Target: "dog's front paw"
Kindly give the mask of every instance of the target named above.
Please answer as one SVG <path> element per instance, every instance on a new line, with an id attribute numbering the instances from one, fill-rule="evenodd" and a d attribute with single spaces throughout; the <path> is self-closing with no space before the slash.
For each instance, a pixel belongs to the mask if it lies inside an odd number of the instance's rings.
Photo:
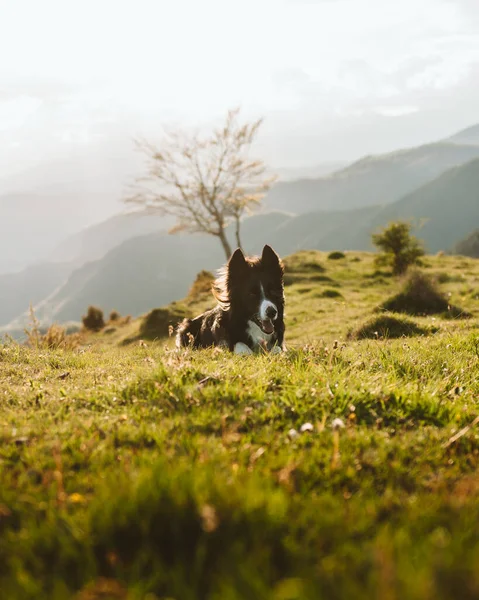
<path id="1" fill-rule="evenodd" d="M 234 353 L 240 355 L 252 355 L 253 351 L 245 344 L 241 342 L 239 342 L 235 344 L 234 349 Z"/>
<path id="2" fill-rule="evenodd" d="M 274 345 L 271 350 L 271 354 L 281 354 L 283 351 L 282 347 L 277 345 Z"/>

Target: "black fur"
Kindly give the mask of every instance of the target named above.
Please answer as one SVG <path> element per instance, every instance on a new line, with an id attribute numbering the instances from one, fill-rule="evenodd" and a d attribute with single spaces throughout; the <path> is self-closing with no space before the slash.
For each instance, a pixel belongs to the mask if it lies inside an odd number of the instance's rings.
<path id="1" fill-rule="evenodd" d="M 278 318 L 273 321 L 274 331 L 268 349 L 276 345 L 283 348 L 285 326 L 284 321 L 284 304 L 283 265 L 278 256 L 270 246 L 263 247 L 262 257 L 246 258 L 239 248 L 234 252 L 223 272 L 214 284 L 214 294 L 218 302 L 217 306 L 193 319 L 185 319 L 178 329 L 177 338 L 177 346 L 182 347 L 191 346 L 195 348 L 202 348 L 221 345 L 227 347 L 232 351 L 239 341 L 255 351 L 252 341 L 247 332 L 248 323 L 254 316 L 258 308 L 257 291 L 261 283 L 267 299 L 274 303 L 278 310 Z"/>

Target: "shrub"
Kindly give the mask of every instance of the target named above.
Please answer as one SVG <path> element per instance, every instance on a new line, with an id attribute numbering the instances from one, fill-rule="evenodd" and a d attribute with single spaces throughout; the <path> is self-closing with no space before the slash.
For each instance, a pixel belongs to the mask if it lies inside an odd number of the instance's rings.
<path id="1" fill-rule="evenodd" d="M 443 314 L 448 317 L 457 318 L 466 318 L 472 316 L 458 307 L 451 306 L 446 298 L 438 289 L 432 278 L 419 271 L 414 271 L 407 279 L 402 291 L 382 304 L 379 309 L 413 315 L 422 315 Z"/>
<path id="2" fill-rule="evenodd" d="M 327 257 L 330 260 L 338 260 L 346 258 L 346 256 L 343 252 L 339 251 L 332 251 L 334 252 L 330 252 Z"/>
<path id="3" fill-rule="evenodd" d="M 87 315 L 82 317 L 82 322 L 85 329 L 91 331 L 99 331 L 105 327 L 105 323 L 104 319 L 103 312 L 100 308 L 93 306 L 88 307 Z"/>
<path id="4" fill-rule="evenodd" d="M 158 308 L 153 310 L 145 316 L 141 324 L 139 333 L 140 337 L 151 340 L 165 338 L 170 335 L 171 327 L 175 327 L 180 322 L 189 315 L 186 308 L 173 302 L 169 307 Z"/>
<path id="5" fill-rule="evenodd" d="M 372 240 L 375 245 L 384 252 L 377 259 L 378 264 L 388 264 L 392 267 L 393 275 L 399 275 L 404 274 L 411 265 L 418 264 L 420 257 L 424 255 L 424 250 L 417 239 L 410 234 L 411 224 L 403 222 L 392 223 L 380 232 L 372 235 Z"/>
<path id="6" fill-rule="evenodd" d="M 197 274 L 196 278 L 191 287 L 188 293 L 188 299 L 195 300 L 204 295 L 211 293 L 212 285 L 215 279 L 214 275 L 210 271 L 202 270 Z"/>
<path id="7" fill-rule="evenodd" d="M 389 315 L 382 315 L 371 319 L 357 329 L 348 333 L 348 339 L 392 339 L 404 337 L 408 337 L 422 335 L 427 335 L 438 330 L 431 328 L 423 328 L 411 320 L 403 317 L 397 317 Z"/>
<path id="8" fill-rule="evenodd" d="M 336 290 L 334 289 L 325 289 L 320 295 L 319 297 L 326 298 L 342 298 L 342 294 Z"/>
<path id="9" fill-rule="evenodd" d="M 115 310 L 110 311 L 109 320 L 111 322 L 116 322 L 120 320 L 121 318 L 121 316 L 119 312 Z"/>
<path id="10" fill-rule="evenodd" d="M 74 349 L 81 343 L 82 337 L 78 331 L 70 332 L 64 327 L 57 324 L 53 324 L 46 329 L 40 329 L 38 322 L 35 320 L 32 329 L 24 329 L 27 336 L 27 345 L 34 348 L 39 348 L 51 350 L 64 349 Z"/>
<path id="11" fill-rule="evenodd" d="M 440 273 L 436 276 L 436 280 L 441 284 L 452 283 L 463 283 L 467 280 L 464 276 L 460 275 L 450 275 L 449 273 L 443 272 L 441 273 Z"/>
<path id="12" fill-rule="evenodd" d="M 74 349 L 81 343 L 81 335 L 78 333 L 73 333 L 69 334 L 65 328 L 56 324 L 52 324 L 40 339 L 40 346 L 50 349 Z"/>
<path id="13" fill-rule="evenodd" d="M 320 263 L 313 260 L 314 261 L 309 261 L 302 264 L 301 266 L 301 270 L 310 272 L 323 272 L 326 270 L 325 269 Z"/>

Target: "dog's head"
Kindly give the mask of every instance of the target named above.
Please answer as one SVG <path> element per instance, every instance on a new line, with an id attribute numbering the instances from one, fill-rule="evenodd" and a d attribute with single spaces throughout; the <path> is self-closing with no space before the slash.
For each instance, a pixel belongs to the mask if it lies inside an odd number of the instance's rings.
<path id="1" fill-rule="evenodd" d="M 274 331 L 274 322 L 283 319 L 284 307 L 283 265 L 277 254 L 269 245 L 265 245 L 261 257 L 250 258 L 245 256 L 239 248 L 234 252 L 229 261 L 226 270 L 226 289 L 229 304 L 233 311 L 248 320 L 254 321 L 267 335 Z"/>

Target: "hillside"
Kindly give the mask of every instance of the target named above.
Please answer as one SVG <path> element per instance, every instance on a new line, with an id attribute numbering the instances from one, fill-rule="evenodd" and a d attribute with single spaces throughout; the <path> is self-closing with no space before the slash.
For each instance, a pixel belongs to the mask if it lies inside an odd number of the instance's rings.
<path id="1" fill-rule="evenodd" d="M 450 164 L 462 163 L 468 158 L 479 155 L 479 146 L 458 144 L 463 138 L 473 142 L 477 128 L 472 127 L 443 142 L 377 157 L 368 157 L 323 179 L 278 183 L 266 200 L 266 205 L 270 204 L 276 188 L 292 190 L 295 216 L 291 212 L 265 211 L 244 221 L 242 239 L 247 252 L 258 252 L 266 241 L 271 244 L 283 255 L 305 247 L 327 250 L 371 249 L 370 234 L 394 219 L 413 219 L 422 226 L 416 235 L 424 239 L 428 251 L 447 250 L 472 231 L 470 223 L 477 222 L 478 158 L 447 170 Z M 184 290 L 188 284 L 182 274 L 190 275 L 204 268 L 217 268 L 223 259 L 216 250 L 205 250 L 211 240 L 204 241 L 201 236 L 183 237 L 184 249 L 163 232 L 172 220 L 140 212 L 118 215 L 64 239 L 50 251 L 50 261 L 68 261 L 71 267 L 56 271 L 64 276 L 62 281 L 48 279 L 34 294 L 20 283 L 11 285 L 8 292 L 9 301 L 4 318 L 0 310 L 0 325 L 6 324 L 6 318 L 15 320 L 12 329 L 23 330 L 24 310 L 33 299 L 41 315 L 63 320 L 78 320 L 87 303 L 100 302 L 112 308 L 113 299 L 120 296 L 122 300 L 122 310 L 135 315 L 144 310 L 145 304 L 137 298 L 137 289 L 124 283 L 124 272 L 148 298 L 159 297 L 166 303 Z M 26 208 L 21 202 L 10 216 L 11 226 L 2 240 L 10 248 L 2 255 L 11 263 L 13 256 L 21 262 L 26 259 L 22 254 L 24 236 L 20 237 L 17 230 L 22 224 Z M 63 236 L 61 214 L 58 222 L 49 221 L 43 229 L 43 199 L 36 204 L 36 223 L 26 239 L 40 239 L 45 248 L 51 246 L 61 231 Z M 332 193 L 329 210 L 302 212 L 318 205 L 316 193 L 318 181 L 327 194 Z M 416 186 L 413 191 L 393 201 L 393 196 L 412 186 Z M 158 240 L 149 245 L 140 240 L 147 234 Z M 396 192 L 384 203 L 384 195 L 392 186 Z M 182 262 L 187 254 L 192 268 L 184 270 Z M 156 272 L 169 272 L 160 285 Z M 161 254 L 162 258 L 152 265 L 150 258 Z M 42 274 L 32 272 L 32 281 L 38 281 Z M 361 207 L 343 211 L 343 205 Z M 13 316 L 10 307 L 16 305 L 19 310 Z M 380 197 L 383 205 L 371 204 Z M 343 193 L 349 197 L 345 204 L 341 199 Z M 137 264 L 150 265 L 139 270 Z M 53 294 L 60 283 L 65 284 Z M 280 204 L 292 208 L 289 202 Z M 425 178 L 427 182 L 417 186 Z M 125 248 L 132 252 L 127 256 Z M 132 242 L 123 248 L 126 241 Z"/>
<path id="2" fill-rule="evenodd" d="M 398 200 L 420 186 L 434 179 L 448 169 L 465 163 L 479 156 L 479 146 L 441 142 L 404 150 L 378 156 L 366 157 L 327 177 L 277 183 L 268 194 L 265 200 L 265 205 L 268 209 L 289 211 L 297 214 L 322 210 L 341 210 L 388 204 Z"/>
<path id="3" fill-rule="evenodd" d="M 268 233 L 270 242 L 284 254 L 305 247 L 327 250 L 372 250 L 371 233 L 395 220 L 410 220 L 416 225 L 414 233 L 423 240 L 428 253 L 451 249 L 457 241 L 471 232 L 471 224 L 479 223 L 479 158 L 464 165 L 450 169 L 431 182 L 420 187 L 410 194 L 391 204 L 381 207 L 368 207 L 358 210 L 336 211 L 319 211 L 293 217 L 283 223 L 281 227 Z"/>
<path id="4" fill-rule="evenodd" d="M 461 166 L 450 170 L 431 182 L 416 190 L 399 201 L 380 210 L 371 222 L 370 227 L 375 228 L 393 220 L 402 219 L 413 219 L 418 226 L 415 233 L 424 241 L 426 248 L 429 252 L 435 252 L 452 248 L 457 241 L 465 237 L 479 221 L 479 158 Z M 365 231 L 363 236 L 364 242 L 370 233 Z"/>
<path id="5" fill-rule="evenodd" d="M 123 314 L 139 315 L 152 306 L 165 304 L 185 295 L 190 283 L 198 271 L 206 267 L 212 268 L 221 264 L 221 249 L 214 239 L 183 236 L 173 236 L 157 233 L 128 240 L 108 253 L 101 259 L 87 264 L 75 270 L 60 288 L 48 297 L 35 305 L 36 315 L 42 322 L 45 318 L 49 322 L 79 321 L 90 304 L 101 306 L 107 314 L 114 309 Z M 12 331 L 21 331 L 28 315 L 17 314 L 18 318 L 11 323 L 8 329 Z"/>
<path id="6" fill-rule="evenodd" d="M 451 249 L 457 241 L 470 233 L 472 223 L 479 223 L 479 205 L 477 194 L 479 187 L 479 158 L 465 165 L 452 169 L 399 201 L 384 207 L 370 207 L 347 211 L 322 211 L 295 216 L 279 213 L 260 214 L 245 220 L 242 235 L 246 252 L 257 253 L 267 241 L 282 255 L 307 247 L 325 250 L 371 250 L 371 233 L 391 221 L 399 219 L 412 220 L 420 227 L 415 230 L 416 235 L 422 239 L 428 252 Z M 219 268 L 224 260 L 217 241 L 203 236 L 171 236 L 161 232 L 130 239 L 116 247 L 99 260 L 87 264 L 72 273 L 71 277 L 55 293 L 35 306 L 41 320 L 78 321 L 88 304 L 100 304 L 107 312 L 113 309 L 136 316 L 155 303 L 164 304 L 184 294 L 193 276 L 201 270 Z M 26 316 L 19 311 L 10 325 L 10 330 L 22 331 Z M 141 217 L 140 226 L 148 227 L 148 217 Z M 19 297 L 25 297 L 21 288 Z M 30 299 L 23 304 L 28 307 Z"/>
<path id="7" fill-rule="evenodd" d="M 457 241 L 470 233 L 471 223 L 479 223 L 479 203 L 476 196 L 479 185 L 479 158 L 465 165 L 452 169 L 404 198 L 385 207 L 370 207 L 347 211 L 321 211 L 295 216 L 279 213 L 260 214 L 245 220 L 242 235 L 246 252 L 257 254 L 265 243 L 270 243 L 282 256 L 306 247 L 325 250 L 371 250 L 371 233 L 391 221 L 399 219 L 412 220 L 421 227 L 414 232 L 424 241 L 428 253 L 451 249 Z M 39 317 L 61 321 L 78 321 L 88 304 L 100 304 L 107 312 L 113 309 L 136 316 L 155 303 L 164 304 L 184 294 L 193 276 L 201 270 L 219 268 L 224 260 L 216 240 L 201 236 L 170 236 L 161 232 L 128 240 L 106 254 L 102 259 L 85 265 L 73 273 L 62 287 L 36 307 Z M 22 331 L 26 314 L 10 324 L 10 330 Z M 147 216 L 142 226 L 147 226 Z"/>
<path id="8" fill-rule="evenodd" d="M 29 267 L 17 273 L 0 275 L 0 326 L 6 325 L 23 313 L 27 313 L 30 303 L 34 306 L 51 294 L 64 282 L 71 270 L 71 265 L 62 263 L 56 264 L 46 263 Z"/>
<path id="9" fill-rule="evenodd" d="M 62 196 L 37 194 L 11 194 L 0 196 L 0 223 L 2 223 L 2 232 L 0 236 L 0 274 L 18 271 L 36 262 L 44 262 L 50 253 L 61 240 L 89 225 L 92 221 L 86 213 L 79 197 L 67 205 L 62 202 Z"/>
<path id="10" fill-rule="evenodd" d="M 196 273 L 203 269 L 215 270 L 223 264 L 224 256 L 217 240 L 207 236 L 193 235 L 170 235 L 162 231 L 128 239 L 100 258 L 75 269 L 64 265 L 64 280 L 58 289 L 47 288 L 51 291 L 34 304 L 37 317 L 42 321 L 53 322 L 79 321 L 89 304 L 101 305 L 107 313 L 114 309 L 124 314 L 139 315 L 151 306 L 164 304 L 184 295 Z M 281 212 L 265 215 L 258 215 L 246 221 L 243 230 L 245 246 L 251 253 L 260 252 L 267 231 L 273 231 L 290 218 Z M 14 334 L 21 333 L 29 317 L 27 312 L 17 311 L 5 331 Z M 18 290 L 18 298 L 27 297 L 28 290 Z M 140 221 L 140 226 L 148 227 L 148 218 Z M 155 217 L 152 217 L 152 228 L 155 228 Z M 96 237 L 98 231 L 92 230 L 92 235 Z M 125 217 L 124 223 L 128 223 L 130 219 Z M 137 221 L 133 218 L 132 223 L 136 225 Z M 55 269 L 54 263 L 49 267 Z"/>
<path id="11" fill-rule="evenodd" d="M 449 139 L 450 142 L 462 145 L 464 144 L 479 145 L 479 124 L 474 126 L 467 128 L 457 133 L 450 138 Z"/>
<path id="12" fill-rule="evenodd" d="M 439 277 L 441 290 L 475 316 L 467 320 L 393 315 L 403 328 L 399 340 L 375 329 L 377 305 L 400 289 L 401 283 L 375 270 L 372 254 L 354 253 L 333 262 L 323 253 L 309 251 L 286 257 L 286 354 L 239 357 L 224 351 L 174 352 L 168 339 L 121 344 L 122 329 L 63 340 L 53 336 L 30 347 L 8 342 L 0 345 L 2 405 L 0 479 L 0 590 L 8 600 L 184 598 L 212 600 L 269 600 L 474 599 L 479 588 L 477 557 L 479 550 L 479 441 L 476 429 L 479 391 L 477 344 L 479 263 L 472 259 L 443 256 L 426 258 L 426 271 Z M 372 322 L 371 339 L 355 340 L 347 332 Z"/>
<path id="13" fill-rule="evenodd" d="M 278 177 L 280 181 L 289 181 L 301 179 L 322 177 L 340 170 L 347 166 L 346 162 L 333 161 L 316 164 L 316 165 L 301 167 L 286 167 L 272 168 L 271 171 Z"/>
<path id="14" fill-rule="evenodd" d="M 148 211 L 135 211 L 116 215 L 106 220 L 91 226 L 63 240 L 54 248 L 49 257 L 51 261 L 68 261 L 80 266 L 88 262 L 100 259 L 109 251 L 126 240 L 151 233 L 168 229 L 173 223 L 171 218 L 153 214 Z"/>
<path id="15" fill-rule="evenodd" d="M 457 254 L 477 258 L 479 258 L 479 229 L 477 229 L 455 245 L 452 251 Z"/>
<path id="16" fill-rule="evenodd" d="M 368 249 L 368 243 L 364 244 L 362 240 L 356 242 L 357 231 L 367 231 L 371 220 L 379 210 L 377 206 L 341 211 L 320 211 L 293 216 L 286 220 L 278 227 L 267 232 L 267 237 L 270 243 L 282 254 L 287 254 L 301 249 L 308 248 L 318 249 L 326 251 L 333 250 L 359 250 Z"/>

